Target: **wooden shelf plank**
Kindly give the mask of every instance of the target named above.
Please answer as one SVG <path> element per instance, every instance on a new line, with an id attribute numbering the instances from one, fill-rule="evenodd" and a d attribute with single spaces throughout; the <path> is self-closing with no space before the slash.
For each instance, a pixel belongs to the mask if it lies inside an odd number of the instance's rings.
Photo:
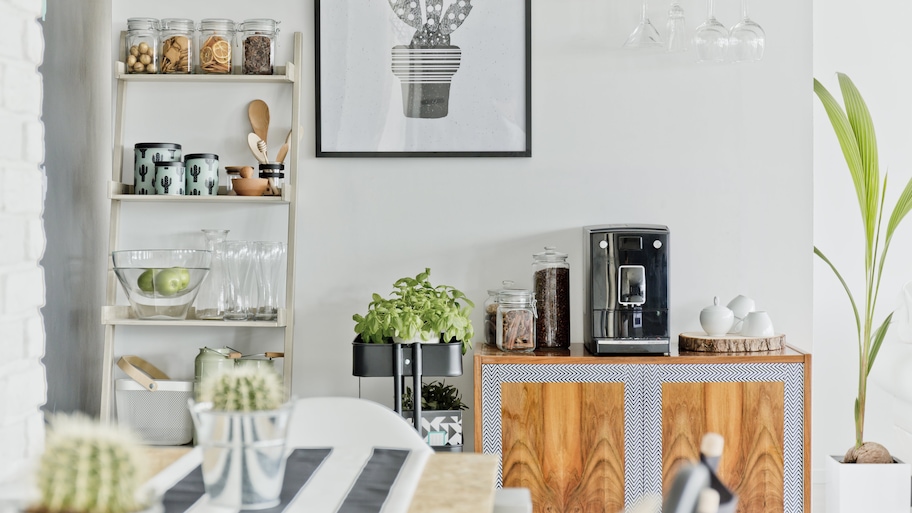
<path id="1" fill-rule="evenodd" d="M 272 75 L 215 74 L 159 74 L 125 73 L 125 62 L 116 62 L 115 67 L 115 77 L 119 80 L 131 82 L 137 82 L 208 83 L 252 83 L 256 84 L 269 83 L 292 83 L 296 81 L 296 69 L 293 63 L 289 62 L 284 66 L 276 66 L 276 73 Z"/>

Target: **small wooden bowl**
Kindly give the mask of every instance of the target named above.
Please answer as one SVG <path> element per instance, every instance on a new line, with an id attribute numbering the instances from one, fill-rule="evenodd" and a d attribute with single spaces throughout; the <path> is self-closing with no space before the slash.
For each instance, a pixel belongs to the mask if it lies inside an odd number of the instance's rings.
<path id="1" fill-rule="evenodd" d="M 232 181 L 233 188 L 237 195 L 244 196 L 262 196 L 268 186 L 268 179 L 264 178 L 237 178 Z"/>

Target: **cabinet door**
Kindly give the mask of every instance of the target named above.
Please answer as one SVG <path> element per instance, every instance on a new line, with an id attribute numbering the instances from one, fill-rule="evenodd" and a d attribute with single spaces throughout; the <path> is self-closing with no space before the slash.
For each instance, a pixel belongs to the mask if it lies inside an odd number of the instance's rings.
<path id="1" fill-rule="evenodd" d="M 503 383 L 502 391 L 503 487 L 529 487 L 537 512 L 608 512 L 623 511 L 624 504 L 624 385 L 620 383 Z"/>
<path id="2" fill-rule="evenodd" d="M 636 378 L 631 380 L 632 366 L 611 364 L 576 365 L 546 364 L 483 364 L 477 391 L 481 399 L 481 436 L 476 438 L 476 450 L 502 455 L 499 482 L 503 487 L 525 487 L 530 489 L 536 512 L 615 513 L 641 495 L 642 473 L 641 409 L 637 407 L 641 391 Z"/>
<path id="3" fill-rule="evenodd" d="M 804 403 L 802 366 L 798 364 L 732 364 L 728 365 L 659 365 L 647 371 L 645 437 L 647 443 L 646 492 L 666 493 L 681 462 L 698 460 L 702 436 L 708 432 L 720 433 L 726 440 L 718 471 L 719 478 L 739 496 L 738 513 L 775 513 L 804 511 Z"/>

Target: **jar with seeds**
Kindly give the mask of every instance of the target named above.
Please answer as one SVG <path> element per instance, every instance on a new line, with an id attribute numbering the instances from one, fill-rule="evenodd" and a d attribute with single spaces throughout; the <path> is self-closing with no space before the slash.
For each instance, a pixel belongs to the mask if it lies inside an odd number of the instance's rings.
<path id="1" fill-rule="evenodd" d="M 192 70 L 191 58 L 195 28 L 193 20 L 178 18 L 161 19 L 161 46 L 160 73 L 183 74 L 189 74 Z"/>
<path id="2" fill-rule="evenodd" d="M 205 74 L 230 74 L 232 70 L 232 50 L 236 24 L 230 19 L 204 19 L 200 21 L 199 34 L 199 70 Z"/>
<path id="3" fill-rule="evenodd" d="M 153 18 L 129 18 L 127 22 L 128 28 L 125 40 L 126 53 L 124 62 L 126 73 L 134 73 L 153 74 L 158 72 L 158 39 L 159 35 L 158 20 Z"/>
<path id="4" fill-rule="evenodd" d="M 252 75 L 273 75 L 275 70 L 274 65 L 275 58 L 276 40 L 279 30 L 277 26 L 279 22 L 271 19 L 248 19 L 239 25 L 242 43 L 242 68 L 243 74 Z"/>

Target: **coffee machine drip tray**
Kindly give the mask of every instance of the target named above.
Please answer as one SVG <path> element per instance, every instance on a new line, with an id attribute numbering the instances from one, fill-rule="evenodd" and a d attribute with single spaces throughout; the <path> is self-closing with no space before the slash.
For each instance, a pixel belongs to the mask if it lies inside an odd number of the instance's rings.
<path id="1" fill-rule="evenodd" d="M 669 354 L 670 348 L 667 327 L 667 311 L 663 309 L 621 308 L 619 309 L 593 310 L 592 321 L 592 338 L 588 340 L 586 346 L 592 354 Z"/>

